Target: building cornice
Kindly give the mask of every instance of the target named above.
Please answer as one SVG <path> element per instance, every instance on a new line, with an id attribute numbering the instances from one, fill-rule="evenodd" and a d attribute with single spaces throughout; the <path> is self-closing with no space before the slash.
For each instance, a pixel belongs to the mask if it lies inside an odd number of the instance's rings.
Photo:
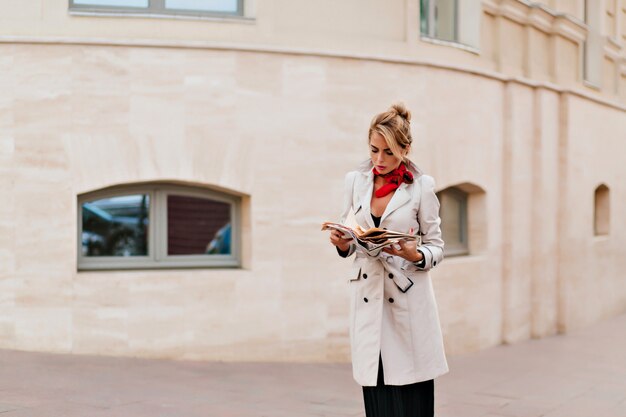
<path id="1" fill-rule="evenodd" d="M 546 33 L 551 33 L 552 29 L 552 25 L 554 18 L 553 14 L 549 13 L 549 11 L 542 7 L 532 7 L 528 13 L 527 20 L 528 24 L 533 27 L 537 29 Z"/>
<path id="2" fill-rule="evenodd" d="M 500 0 L 499 11 L 498 15 L 508 18 L 508 19 L 524 25 L 528 24 L 528 6 L 525 2 L 518 0 Z"/>
<path id="3" fill-rule="evenodd" d="M 621 51 L 620 45 L 614 42 L 605 42 L 604 47 L 603 46 L 605 56 L 608 57 L 614 61 L 618 61 L 620 59 Z"/>
<path id="4" fill-rule="evenodd" d="M 559 14 L 554 17 L 553 25 L 554 33 L 562 36 L 578 43 L 582 43 L 586 39 L 587 33 L 587 28 L 585 24 L 577 19 L 565 14 Z"/>
<path id="5" fill-rule="evenodd" d="M 489 14 L 496 16 L 501 16 L 521 25 L 531 27 L 551 35 L 557 35 L 578 43 L 583 42 L 586 38 L 588 29 L 585 23 L 570 15 L 553 11 L 541 4 L 522 0 L 483 0 L 482 6 L 484 11 Z"/>
<path id="6" fill-rule="evenodd" d="M 556 84 L 548 82 L 538 82 L 528 78 L 507 76 L 497 72 L 460 65 L 453 65 L 430 60 L 385 55 L 367 54 L 358 54 L 345 51 L 331 51 L 319 49 L 303 48 L 292 48 L 254 44 L 236 44 L 202 41 L 181 41 L 143 40 L 121 40 L 59 37 L 54 38 L 50 37 L 42 38 L 34 37 L 0 36 L 0 44 L 24 44 L 96 46 L 171 48 L 186 49 L 201 49 L 236 52 L 267 53 L 289 55 L 314 56 L 326 58 L 339 58 L 428 67 L 474 75 L 502 82 L 511 82 L 535 88 L 541 88 L 563 94 L 571 94 L 616 109 L 626 112 L 626 105 L 619 102 L 609 100 L 575 87 L 562 87 Z M 623 61 L 622 72 L 626 72 L 626 61 Z"/>

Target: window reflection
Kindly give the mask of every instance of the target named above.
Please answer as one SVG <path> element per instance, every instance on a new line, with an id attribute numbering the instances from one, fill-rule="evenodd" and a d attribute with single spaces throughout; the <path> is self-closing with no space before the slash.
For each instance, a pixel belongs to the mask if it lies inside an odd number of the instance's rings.
<path id="1" fill-rule="evenodd" d="M 223 227 L 216 232 L 215 236 L 209 243 L 206 250 L 206 253 L 211 254 L 230 254 L 231 242 L 231 224 L 229 223 Z"/>
<path id="2" fill-rule="evenodd" d="M 444 40 L 455 41 L 457 37 L 456 35 L 457 19 L 457 0 L 438 0 L 436 4 L 435 15 L 435 24 L 436 38 Z"/>
<path id="3" fill-rule="evenodd" d="M 231 254 L 231 204 L 206 198 L 169 194 L 167 198 L 167 205 L 168 255 L 226 254 Z"/>
<path id="4" fill-rule="evenodd" d="M 205 11 L 210 11 L 230 13 L 236 13 L 238 4 L 237 0 L 165 0 L 165 8 L 171 9 Z"/>
<path id="5" fill-rule="evenodd" d="M 74 0 L 74 4 L 81 5 L 106 6 L 129 7 L 142 7 L 147 8 L 149 4 L 147 0 Z"/>
<path id="6" fill-rule="evenodd" d="M 459 0 L 420 0 L 420 33 L 428 37 L 451 41 L 458 41 L 458 28 Z"/>
<path id="7" fill-rule="evenodd" d="M 148 249 L 147 239 L 149 208 L 149 196 L 145 194 L 120 196 L 86 202 L 82 204 L 82 252 L 84 256 L 118 256 L 122 257 L 133 256 L 146 256 Z"/>

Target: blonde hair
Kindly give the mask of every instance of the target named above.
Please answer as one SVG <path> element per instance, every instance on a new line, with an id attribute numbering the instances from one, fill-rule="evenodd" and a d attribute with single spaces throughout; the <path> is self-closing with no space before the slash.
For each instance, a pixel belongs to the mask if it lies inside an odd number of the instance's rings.
<path id="1" fill-rule="evenodd" d="M 374 131 L 379 133 L 385 140 L 393 155 L 404 162 L 409 162 L 408 155 L 403 154 L 404 150 L 411 145 L 412 141 L 410 126 L 411 113 L 403 103 L 395 103 L 385 112 L 379 114 L 374 117 L 371 122 L 368 135 L 368 144 Z"/>

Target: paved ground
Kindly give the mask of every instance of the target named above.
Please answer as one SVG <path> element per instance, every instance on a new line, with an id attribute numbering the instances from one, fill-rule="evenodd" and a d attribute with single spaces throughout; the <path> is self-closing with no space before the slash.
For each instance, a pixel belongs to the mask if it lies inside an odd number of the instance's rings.
<path id="1" fill-rule="evenodd" d="M 37 354 L 0 349 L 0 417 L 222 417 L 237 416 L 296 417 L 307 416 L 350 417 L 363 415 L 360 388 L 353 382 L 349 364 L 290 364 L 250 363 L 240 364 L 112 358 L 70 355 Z M 510 346 L 502 346 L 473 354 L 449 358 L 451 372 L 436 381 L 436 417 L 626 417 L 626 314 L 620 316 L 566 336 L 557 336 Z"/>

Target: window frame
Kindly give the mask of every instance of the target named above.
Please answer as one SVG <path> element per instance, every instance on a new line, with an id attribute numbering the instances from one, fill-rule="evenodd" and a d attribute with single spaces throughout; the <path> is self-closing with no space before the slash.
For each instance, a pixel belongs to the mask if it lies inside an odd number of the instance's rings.
<path id="1" fill-rule="evenodd" d="M 75 0 L 69 0 L 69 11 L 109 14 L 124 14 L 143 17 L 148 16 L 167 16 L 198 17 L 244 17 L 244 0 L 236 0 L 237 8 L 236 12 L 209 11 L 199 10 L 173 9 L 165 7 L 165 0 L 148 0 L 148 7 L 116 6 L 75 4 Z"/>
<path id="2" fill-rule="evenodd" d="M 463 256 L 470 254 L 469 247 L 468 213 L 468 204 L 469 194 L 455 187 L 450 187 L 437 192 L 437 197 L 441 205 L 442 198 L 441 198 L 444 193 L 456 199 L 459 203 L 459 234 L 460 236 L 459 245 L 454 245 L 451 247 L 449 242 L 444 241 L 444 253 L 445 257 Z M 444 225 L 442 220 L 442 230 Z"/>
<path id="3" fill-rule="evenodd" d="M 77 195 L 77 271 L 96 270 L 153 269 L 192 268 L 241 268 L 241 198 L 237 196 L 219 192 L 206 188 L 168 184 L 146 184 L 142 185 L 134 185 L 118 186 Z M 88 257 L 82 254 L 82 234 L 83 230 L 82 215 L 82 204 L 89 201 L 136 194 L 147 194 L 150 200 L 148 230 L 148 255 L 127 257 L 109 256 Z M 209 199 L 230 204 L 231 228 L 231 245 L 232 253 L 228 255 L 215 254 L 179 255 L 168 255 L 167 250 L 168 227 L 167 216 L 167 196 L 170 194 Z"/>

